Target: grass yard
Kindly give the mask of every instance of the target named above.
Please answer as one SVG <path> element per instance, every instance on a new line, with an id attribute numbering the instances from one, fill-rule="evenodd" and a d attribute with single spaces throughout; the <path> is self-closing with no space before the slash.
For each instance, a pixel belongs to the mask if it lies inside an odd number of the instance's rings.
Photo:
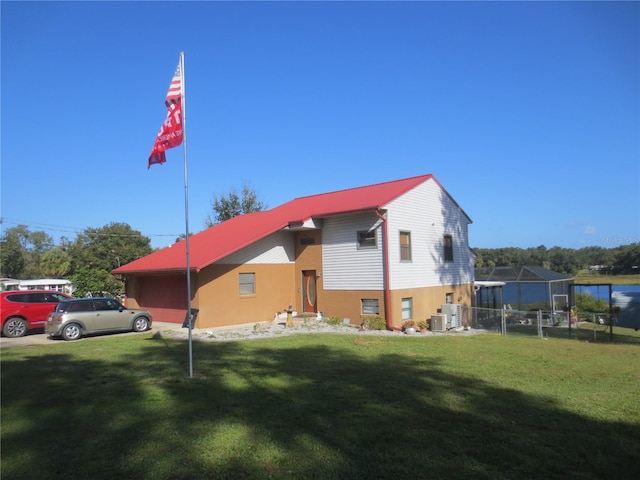
<path id="1" fill-rule="evenodd" d="M 590 274 L 585 270 L 581 270 L 575 277 L 575 283 L 598 284 L 627 285 L 640 285 L 640 274 L 630 275 L 614 275 Z"/>
<path id="2" fill-rule="evenodd" d="M 570 340 L 505 337 L 490 334 L 467 337 L 384 337 L 349 335 L 302 335 L 242 342 L 194 343 L 194 378 L 188 378 L 188 343 L 160 338 L 150 334 L 115 336 L 35 347 L 14 347 L 2 350 L 2 479 L 180 480 L 289 478 L 294 479 L 630 479 L 640 478 L 640 346 L 625 344 L 596 344 Z"/>

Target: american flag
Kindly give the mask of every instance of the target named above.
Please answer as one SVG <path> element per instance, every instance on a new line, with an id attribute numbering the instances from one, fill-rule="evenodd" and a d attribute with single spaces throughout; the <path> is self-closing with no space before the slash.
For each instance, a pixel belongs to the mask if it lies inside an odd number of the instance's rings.
<path id="1" fill-rule="evenodd" d="M 182 82 L 181 67 L 179 62 L 171 82 L 166 98 L 165 102 L 168 107 L 173 104 L 181 102 L 181 86 Z"/>
<path id="2" fill-rule="evenodd" d="M 148 168 L 153 164 L 162 164 L 166 162 L 166 158 L 165 151 L 181 144 L 183 140 L 182 109 L 182 79 L 181 62 L 179 62 L 171 82 L 165 101 L 167 109 L 167 116 L 158 133 L 152 150 L 148 159 Z"/>

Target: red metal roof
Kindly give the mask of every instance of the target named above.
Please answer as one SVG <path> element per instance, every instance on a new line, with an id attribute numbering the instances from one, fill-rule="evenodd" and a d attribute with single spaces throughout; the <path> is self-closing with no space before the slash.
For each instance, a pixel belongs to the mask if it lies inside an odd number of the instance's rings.
<path id="1" fill-rule="evenodd" d="M 297 198 L 270 210 L 241 215 L 211 227 L 190 237 L 190 267 L 197 271 L 259 240 L 296 222 L 303 222 L 314 217 L 320 217 L 347 212 L 378 209 L 427 180 L 432 179 L 437 182 L 431 174 L 399 180 L 305 197 Z M 115 274 L 182 271 L 186 270 L 186 240 L 177 243 L 115 269 L 111 272 Z"/>

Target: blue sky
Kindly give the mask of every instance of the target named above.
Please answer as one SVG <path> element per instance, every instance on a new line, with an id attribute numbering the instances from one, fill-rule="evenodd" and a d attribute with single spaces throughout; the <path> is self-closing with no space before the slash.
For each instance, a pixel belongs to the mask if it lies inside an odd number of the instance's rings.
<path id="1" fill-rule="evenodd" d="M 167 246 L 185 230 L 184 171 L 182 147 L 167 151 L 167 163 L 147 168 L 147 158 L 165 114 L 164 98 L 181 52 L 185 52 L 186 115 L 190 231 L 202 231 L 214 196 L 249 183 L 270 208 L 297 197 L 433 173 L 473 220 L 469 230 L 471 247 L 600 246 L 608 248 L 640 241 L 640 3 L 636 2 L 235 2 L 1 2 L 1 210 L 3 231 L 18 224 L 73 239 L 83 229 L 121 221 L 151 238 L 153 248 Z"/>

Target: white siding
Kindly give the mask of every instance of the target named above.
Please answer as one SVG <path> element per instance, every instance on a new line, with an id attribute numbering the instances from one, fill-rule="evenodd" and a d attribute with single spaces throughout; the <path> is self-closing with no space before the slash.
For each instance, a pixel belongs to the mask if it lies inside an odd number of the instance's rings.
<path id="1" fill-rule="evenodd" d="M 383 265 L 381 221 L 374 213 L 370 212 L 364 214 L 351 214 L 325 218 L 322 235 L 323 248 L 322 252 L 323 268 L 322 272 L 323 280 L 323 288 L 327 290 L 382 290 L 384 286 L 383 277 Z M 357 232 L 370 230 L 376 226 L 377 248 L 358 249 Z"/>
<path id="2" fill-rule="evenodd" d="M 399 197 L 387 205 L 388 214 L 390 289 L 415 288 L 442 285 L 453 285 L 471 283 L 473 276 L 471 253 L 468 247 L 468 219 L 460 209 L 433 179 L 428 181 Z M 410 232 L 412 260 L 408 262 L 400 262 L 399 235 L 401 231 Z M 454 262 L 444 262 L 443 240 L 445 233 L 451 235 L 453 239 Z"/>
<path id="3" fill-rule="evenodd" d="M 274 264 L 293 263 L 295 258 L 294 250 L 295 251 L 293 238 L 290 232 L 279 231 L 219 261 L 220 264 Z"/>

